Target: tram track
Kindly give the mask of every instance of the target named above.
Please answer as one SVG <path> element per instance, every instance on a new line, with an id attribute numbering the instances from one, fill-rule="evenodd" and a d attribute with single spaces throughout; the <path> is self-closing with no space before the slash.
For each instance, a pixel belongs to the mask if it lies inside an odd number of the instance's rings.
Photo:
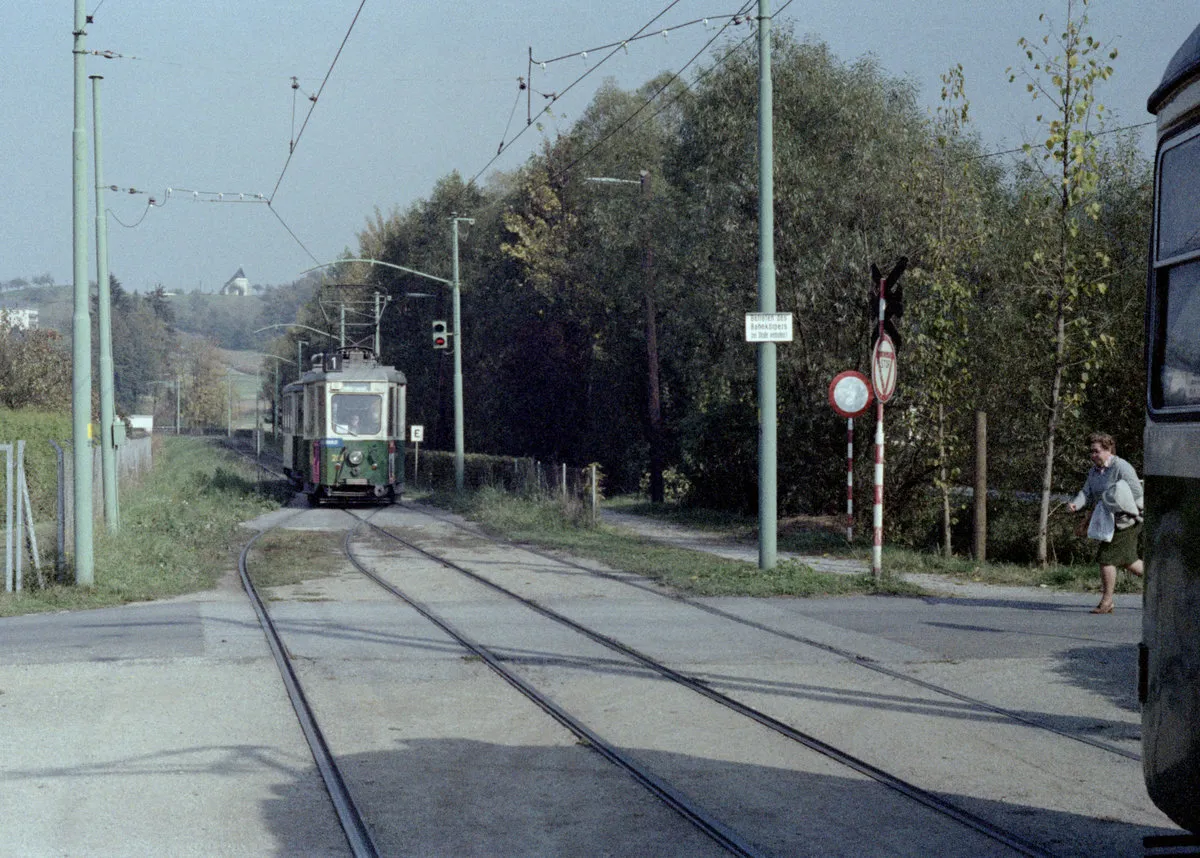
<path id="1" fill-rule="evenodd" d="M 1141 755 L 1103 740 L 1064 729 L 1005 707 L 968 695 L 884 665 L 866 655 L 744 617 L 692 598 L 650 586 L 633 576 L 616 574 L 521 543 L 520 549 L 550 561 L 684 605 L 702 612 L 772 636 L 837 656 L 865 670 L 888 677 L 1019 724 L 1041 730 L 1131 761 L 1141 763 Z M 487 534 L 477 528 L 469 527 L 449 516 L 441 515 L 410 503 L 402 503 L 403 508 L 432 518 L 495 544 L 515 545 L 510 541 Z"/>
<path id="2" fill-rule="evenodd" d="M 349 544 L 357 528 L 366 520 L 347 509 L 345 513 L 358 524 L 347 529 L 342 545 L 345 558 L 362 574 L 432 624 L 569 731 L 578 740 L 630 775 L 635 781 L 729 854 L 758 858 L 765 854 L 694 803 L 681 791 L 611 744 L 504 664 L 503 659 L 415 599 L 379 576 L 357 557 Z M 239 558 L 239 573 L 245 590 L 264 633 L 287 694 L 353 856 L 357 858 L 375 858 L 382 854 L 350 789 L 292 663 L 293 658 L 249 572 L 248 558 L 256 543 L 270 532 L 314 510 L 300 510 L 254 535 L 243 548 Z"/>
<path id="3" fill-rule="evenodd" d="M 798 744 L 895 792 L 960 825 L 970 829 L 1022 855 L 1045 856 L 1051 854 L 1035 844 L 939 796 L 766 713 L 714 689 L 702 679 L 686 675 L 631 647 L 503 586 L 486 577 L 397 535 L 366 518 L 355 516 L 360 523 L 346 534 L 345 547 L 348 556 L 352 555 L 351 541 L 356 530 L 365 528 L 526 607 L 543 617 L 625 658 L 658 676 L 724 707 L 790 741 Z M 609 755 L 594 732 L 550 702 L 547 709 L 546 697 L 514 674 L 489 650 L 476 644 L 433 615 L 431 611 L 355 560 L 355 566 L 382 587 L 406 602 L 486 661 L 491 668 L 553 715 L 560 722 L 593 745 L 612 761 L 632 772 L 625 763 Z M 740 838 L 726 843 L 727 829 L 714 822 L 701 824 L 703 830 L 735 854 L 754 854 Z M 655 790 L 656 777 L 634 775 L 642 784 L 694 822 L 704 816 L 699 810 L 679 810 L 670 797 Z"/>
<path id="4" fill-rule="evenodd" d="M 350 543 L 355 529 L 367 528 L 514 600 L 669 680 L 869 778 L 955 822 L 981 833 L 1021 855 L 1047 855 L 1043 849 L 975 814 L 846 753 L 714 689 L 705 679 L 687 676 L 607 636 L 583 627 L 574 621 L 396 535 L 348 509 L 347 514 L 356 521 L 354 530 L 347 531 L 343 547 L 346 557 L 362 573 L 390 592 L 394 587 L 378 577 L 355 556 Z M 392 593 L 458 642 L 602 756 L 622 769 L 727 851 L 743 855 L 761 854 L 753 846 L 694 805 L 680 792 L 615 749 L 610 749 L 591 729 L 504 666 L 505 659 L 470 640 L 466 634 L 440 622 L 425 606 L 399 592 Z M 768 634 L 823 651 L 880 674 L 1032 727 L 1127 757 L 1137 758 L 1122 749 L 1057 729 L 999 707 L 878 664 L 861 654 L 773 627 L 688 598 L 665 593 L 640 581 L 522 545 L 517 547 L 559 564 L 687 605 L 711 615 Z M 397 507 L 435 518 L 495 544 L 514 545 L 410 504 Z M 343 824 L 349 843 L 366 829 L 351 810 Z M 331 797 L 339 790 L 335 774 L 332 786 L 326 781 Z M 369 841 L 354 854 L 372 854 Z M 321 740 L 310 739 L 310 746 L 322 744 Z"/>
<path id="5" fill-rule="evenodd" d="M 376 858 L 380 854 L 360 810 L 348 788 L 336 759 L 331 751 L 293 666 L 282 638 L 251 578 L 247 565 L 247 558 L 255 543 L 272 530 L 283 524 L 279 521 L 273 528 L 262 530 L 248 541 L 239 556 L 239 574 L 245 590 L 265 635 L 288 696 L 350 848 L 355 858 Z M 285 520 L 289 521 L 305 513 L 301 511 Z"/>
<path id="6" fill-rule="evenodd" d="M 366 519 L 350 514 L 361 524 L 347 531 L 343 544 L 345 555 L 359 571 L 385 590 L 410 606 L 423 617 L 480 659 L 495 673 L 607 760 L 624 770 L 655 796 L 732 854 L 750 857 L 764 854 L 696 805 L 681 792 L 608 742 L 514 671 L 505 666 L 504 661 L 489 648 L 474 640 L 414 597 L 395 586 L 366 566 L 353 552 L 350 544 L 358 526 L 365 525 L 382 534 L 392 535 Z M 428 552 L 420 551 L 427 557 L 446 563 Z"/>

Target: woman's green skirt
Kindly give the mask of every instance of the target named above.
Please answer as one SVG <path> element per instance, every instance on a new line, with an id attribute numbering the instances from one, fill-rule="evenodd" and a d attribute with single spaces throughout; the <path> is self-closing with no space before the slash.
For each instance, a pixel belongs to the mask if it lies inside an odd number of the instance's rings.
<path id="1" fill-rule="evenodd" d="M 1100 565 L 1110 565 L 1118 567 L 1127 566 L 1139 560 L 1138 549 L 1138 544 L 1143 522 L 1139 521 L 1131 527 L 1116 531 L 1111 542 L 1105 543 L 1100 543 L 1097 556 L 1097 560 Z"/>

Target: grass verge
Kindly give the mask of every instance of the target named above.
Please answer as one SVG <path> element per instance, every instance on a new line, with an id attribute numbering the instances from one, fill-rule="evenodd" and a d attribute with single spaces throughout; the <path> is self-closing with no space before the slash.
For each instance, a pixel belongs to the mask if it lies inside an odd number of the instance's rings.
<path id="1" fill-rule="evenodd" d="M 165 438 L 156 450 L 154 467 L 141 484 L 121 496 L 121 531 L 110 535 L 99 518 L 95 527 L 94 551 L 95 587 L 83 588 L 50 580 L 45 587 L 34 587 L 34 573 L 29 569 L 25 578 L 28 589 L 16 594 L 0 594 L 0 616 L 59 610 L 88 609 L 163 598 L 212 588 L 222 575 L 236 567 L 237 551 L 249 535 L 237 525 L 281 505 L 279 488 L 271 484 L 258 485 L 253 467 L 244 465 L 234 456 L 202 438 Z M 73 571 L 67 570 L 67 580 L 73 580 Z"/>
<path id="2" fill-rule="evenodd" d="M 247 565 L 250 577 L 257 589 L 299 584 L 305 581 L 334 575 L 344 567 L 341 549 L 343 538 L 341 533 L 281 530 L 267 534 L 258 540 L 251 550 L 250 560 Z"/>
<path id="3" fill-rule="evenodd" d="M 969 557 L 946 558 L 939 554 L 898 547 L 884 546 L 884 568 L 893 574 L 925 574 L 943 576 L 952 582 L 977 583 L 1005 586 L 1023 586 L 1075 592 L 1100 592 L 1099 568 L 1094 564 L 1051 564 L 1044 568 L 1018 563 L 977 563 Z M 696 510 L 665 504 L 655 505 L 638 498 L 618 498 L 606 503 L 607 508 L 717 534 L 733 540 L 752 542 L 757 539 L 757 520 L 750 517 L 705 510 Z M 830 527 L 825 521 L 796 519 L 781 523 L 777 546 L 780 551 L 799 553 L 815 553 L 870 562 L 871 546 L 858 543 L 848 544 L 839 529 Z M 1119 570 L 1116 587 L 1116 593 L 1139 594 L 1143 591 L 1142 580 Z"/>
<path id="4" fill-rule="evenodd" d="M 890 549 L 885 554 L 886 562 L 891 569 L 901 573 L 918 573 L 942 575 L 953 581 L 990 584 L 1004 586 L 1026 586 L 1076 592 L 1100 592 L 1099 568 L 1095 564 L 1083 565 L 1050 565 L 1044 568 L 1010 563 L 977 563 L 969 558 L 946 558 L 940 555 L 904 549 Z M 1116 586 L 1116 593 L 1139 594 L 1143 591 L 1142 580 L 1119 569 Z"/>
<path id="5" fill-rule="evenodd" d="M 458 511 L 483 525 L 491 533 L 506 539 L 600 561 L 609 568 L 645 576 L 684 594 L 703 596 L 819 596 L 869 594 L 892 595 L 921 595 L 921 588 L 890 576 L 877 583 L 870 575 L 841 575 L 817 572 L 803 564 L 787 560 L 779 562 L 774 570 L 762 571 L 754 564 L 721 558 L 710 554 L 666 545 L 606 526 L 589 527 L 581 508 L 564 507 L 560 502 L 511 496 L 492 489 L 484 489 L 460 499 L 444 494 L 422 496 L 430 502 Z"/>

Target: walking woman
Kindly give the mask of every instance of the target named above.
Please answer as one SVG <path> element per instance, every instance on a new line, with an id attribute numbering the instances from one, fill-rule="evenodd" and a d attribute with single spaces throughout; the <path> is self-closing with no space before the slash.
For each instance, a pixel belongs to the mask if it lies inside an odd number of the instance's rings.
<path id="1" fill-rule="evenodd" d="M 1089 436 L 1089 455 L 1093 465 L 1080 492 L 1066 506 L 1073 513 L 1091 503 L 1094 507 L 1087 537 L 1099 541 L 1097 560 L 1100 567 L 1102 590 L 1100 603 L 1090 613 L 1103 614 L 1112 613 L 1117 566 L 1139 577 L 1143 576 L 1144 566 L 1138 555 L 1138 543 L 1142 528 L 1144 497 L 1142 485 L 1133 467 L 1126 461 L 1115 455 L 1115 441 L 1109 434 L 1096 433 Z"/>

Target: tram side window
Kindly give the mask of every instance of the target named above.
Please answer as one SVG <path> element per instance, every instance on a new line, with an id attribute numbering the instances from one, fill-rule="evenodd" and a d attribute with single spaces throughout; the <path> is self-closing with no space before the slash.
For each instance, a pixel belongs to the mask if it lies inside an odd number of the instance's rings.
<path id="1" fill-rule="evenodd" d="M 1200 260 L 1159 271 L 1159 329 L 1157 333 L 1151 376 L 1157 407 L 1177 407 L 1200 406 Z"/>
<path id="2" fill-rule="evenodd" d="M 1196 214 L 1196 200 L 1200 198 L 1200 136 L 1193 135 L 1174 146 L 1164 149 L 1159 161 L 1158 212 L 1156 257 L 1161 262 L 1200 250 L 1200 234 Z"/>

